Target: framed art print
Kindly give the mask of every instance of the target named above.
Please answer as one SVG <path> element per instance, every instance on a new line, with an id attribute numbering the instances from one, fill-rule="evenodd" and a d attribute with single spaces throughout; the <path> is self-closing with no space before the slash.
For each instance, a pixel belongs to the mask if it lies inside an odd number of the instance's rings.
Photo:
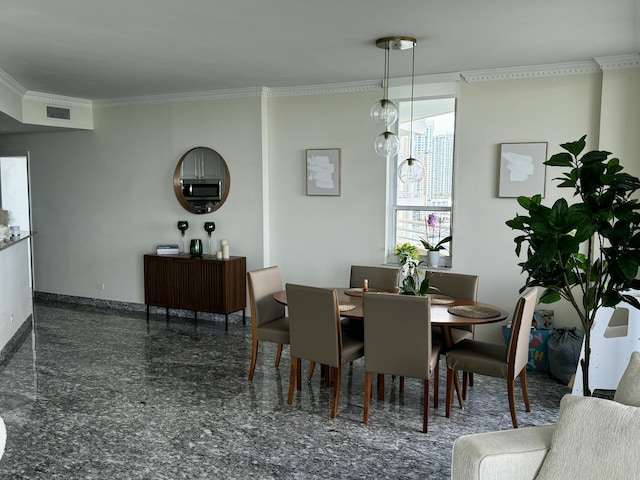
<path id="1" fill-rule="evenodd" d="M 501 143 L 500 158 L 499 197 L 506 197 L 531 196 L 539 194 L 544 198 L 545 190 L 545 177 L 546 169 L 545 163 L 547 152 L 547 143 L 543 142 L 536 143 Z"/>
<path id="2" fill-rule="evenodd" d="M 311 149 L 306 151 L 306 194 L 314 196 L 340 196 L 340 149 Z"/>

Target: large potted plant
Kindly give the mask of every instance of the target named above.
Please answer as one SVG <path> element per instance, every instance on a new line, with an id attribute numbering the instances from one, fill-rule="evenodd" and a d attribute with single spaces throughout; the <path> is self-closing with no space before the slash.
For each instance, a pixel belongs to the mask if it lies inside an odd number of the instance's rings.
<path id="1" fill-rule="evenodd" d="M 608 158 L 611 153 L 604 151 L 592 151 L 580 156 L 585 147 L 586 134 L 580 140 L 560 145 L 566 151 L 552 156 L 544 165 L 566 168 L 557 187 L 573 189 L 574 195 L 579 201 L 570 205 L 563 197 L 549 207 L 542 205 L 541 195 L 517 197 L 518 203 L 528 212 L 505 222 L 511 228 L 523 232 L 514 239 L 518 257 L 526 247 L 526 260 L 519 264 L 527 275 L 526 283 L 520 291 L 532 286 L 544 287 L 540 303 L 551 303 L 563 299 L 568 300 L 579 316 L 585 334 L 584 357 L 581 361 L 584 395 L 589 396 L 589 367 L 591 350 L 590 335 L 598 309 L 602 307 L 614 307 L 623 301 L 639 309 L 640 303 L 628 290 L 640 288 L 640 280 L 636 280 L 640 263 L 640 205 L 633 195 L 640 187 L 640 179 L 625 173 L 617 158 Z"/>

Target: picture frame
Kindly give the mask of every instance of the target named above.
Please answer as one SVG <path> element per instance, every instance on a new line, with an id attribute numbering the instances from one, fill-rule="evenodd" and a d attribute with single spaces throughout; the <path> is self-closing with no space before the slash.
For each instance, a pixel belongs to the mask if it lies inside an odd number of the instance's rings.
<path id="1" fill-rule="evenodd" d="M 532 196 L 538 194 L 545 198 L 546 168 L 544 164 L 546 159 L 548 142 L 536 142 L 532 143 L 504 143 L 500 145 L 500 169 L 498 197 L 515 198 L 519 196 Z"/>
<path id="2" fill-rule="evenodd" d="M 309 196 L 339 196 L 341 192 L 341 153 L 339 148 L 330 148 L 328 149 L 310 149 L 306 150 L 306 194 Z"/>

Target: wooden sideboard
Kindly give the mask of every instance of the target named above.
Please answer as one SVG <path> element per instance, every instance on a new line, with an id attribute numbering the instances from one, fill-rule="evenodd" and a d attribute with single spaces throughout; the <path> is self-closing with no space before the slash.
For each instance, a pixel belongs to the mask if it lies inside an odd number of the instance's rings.
<path id="1" fill-rule="evenodd" d="M 228 330 L 228 314 L 242 310 L 244 325 L 245 323 L 246 293 L 246 258 L 237 256 L 223 261 L 210 256 L 199 258 L 192 258 L 187 255 L 168 255 L 145 254 L 144 261 L 145 302 L 147 309 L 147 321 L 149 317 L 149 306 L 165 307 L 168 315 L 168 308 L 191 310 L 197 315 L 198 311 L 225 314 L 225 330 Z"/>

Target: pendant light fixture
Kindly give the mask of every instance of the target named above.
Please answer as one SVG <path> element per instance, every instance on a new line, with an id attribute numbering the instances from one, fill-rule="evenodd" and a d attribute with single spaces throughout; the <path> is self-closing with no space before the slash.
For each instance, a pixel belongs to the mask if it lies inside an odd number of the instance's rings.
<path id="1" fill-rule="evenodd" d="M 416 39 L 411 37 L 403 36 L 394 36 L 381 38 L 376 40 L 376 46 L 385 50 L 385 59 L 383 85 L 383 99 L 378 102 L 371 108 L 370 115 L 373 122 L 384 127 L 385 131 L 380 134 L 376 139 L 374 145 L 376 153 L 382 157 L 396 156 L 399 153 L 400 143 L 397 135 L 391 131 L 391 126 L 398 120 L 398 110 L 395 104 L 388 99 L 388 91 L 390 72 L 390 50 L 400 50 L 413 49 L 416 44 Z M 415 52 L 413 64 L 415 65 Z M 414 76 L 412 72 L 412 85 Z"/>
<path id="2" fill-rule="evenodd" d="M 398 166 L 398 176 L 403 183 L 416 183 L 421 181 L 424 177 L 425 172 L 424 165 L 418 160 L 413 157 L 413 118 L 414 96 L 415 61 L 415 47 L 413 50 L 412 66 L 411 85 L 410 121 L 409 156 Z"/>

